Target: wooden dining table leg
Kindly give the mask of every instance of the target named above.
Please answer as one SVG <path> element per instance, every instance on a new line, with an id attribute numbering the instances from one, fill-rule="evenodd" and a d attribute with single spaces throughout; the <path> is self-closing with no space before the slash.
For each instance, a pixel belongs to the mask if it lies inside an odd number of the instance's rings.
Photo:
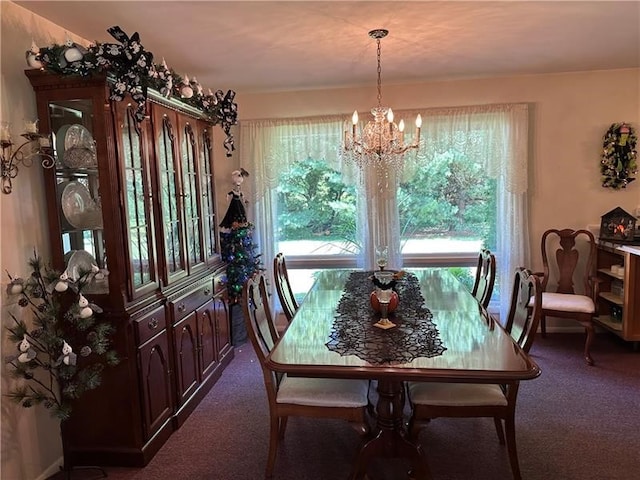
<path id="1" fill-rule="evenodd" d="M 414 480 L 428 480 L 432 479 L 423 450 L 419 445 L 412 442 L 407 438 L 403 425 L 404 421 L 403 412 L 405 399 L 403 382 L 390 379 L 379 379 L 377 388 L 378 398 L 376 409 L 378 433 L 361 448 L 351 475 L 350 480 L 361 480 L 365 478 L 367 469 L 370 459 L 378 457 L 396 457 L 407 458 L 411 464 L 410 477 Z"/>

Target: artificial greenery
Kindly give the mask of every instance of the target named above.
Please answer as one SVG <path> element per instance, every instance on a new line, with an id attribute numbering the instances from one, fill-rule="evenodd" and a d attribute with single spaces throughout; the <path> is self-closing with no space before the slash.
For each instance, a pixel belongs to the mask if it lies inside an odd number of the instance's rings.
<path id="1" fill-rule="evenodd" d="M 261 269 L 260 262 L 260 255 L 256 253 L 257 247 L 253 239 L 254 225 L 248 222 L 240 224 L 236 223 L 229 230 L 220 232 L 221 244 L 221 251 L 222 259 L 227 263 L 226 270 L 226 278 L 227 292 L 230 303 L 235 303 L 239 302 L 244 284 L 255 272 Z"/>
<path id="2" fill-rule="evenodd" d="M 185 103 L 202 111 L 213 123 L 222 127 L 227 137 L 224 144 L 229 157 L 235 148 L 233 136 L 230 131 L 232 125 L 237 124 L 237 106 L 234 102 L 235 92 L 229 89 L 226 93 L 219 90 L 214 93 L 210 90 L 206 93 L 196 79 L 180 76 L 163 61 L 159 64 L 153 64 L 153 53 L 145 50 L 137 32 L 130 37 L 116 25 L 106 30 L 120 43 L 95 43 L 87 47 L 76 44 L 69 40 L 63 45 L 56 44 L 46 47 L 34 47 L 26 52 L 28 60 L 32 56 L 30 64 L 61 75 L 74 75 L 87 76 L 96 73 L 105 73 L 113 80 L 110 84 L 111 100 L 122 101 L 127 93 L 137 105 L 136 117 L 140 122 L 145 118 L 147 92 L 150 87 L 167 97 L 174 97 Z"/>
<path id="3" fill-rule="evenodd" d="M 625 187 L 636 178 L 631 175 L 637 174 L 637 153 L 636 149 L 637 137 L 635 130 L 631 125 L 624 123 L 614 123 L 609 128 L 605 134 L 603 140 L 603 150 L 601 162 L 602 186 L 618 190 Z"/>
<path id="4" fill-rule="evenodd" d="M 12 324 L 6 327 L 11 341 L 16 343 L 17 353 L 4 358 L 12 375 L 19 382 L 6 394 L 16 403 L 27 408 L 41 404 L 50 411 L 51 415 L 62 420 L 68 419 L 72 412 L 72 403 L 86 392 L 100 386 L 103 367 L 116 365 L 119 361 L 116 352 L 111 349 L 111 337 L 114 330 L 110 324 L 99 319 L 102 309 L 85 298 L 82 292 L 95 275 L 95 271 L 82 271 L 76 280 L 69 279 L 66 273 L 61 274 L 44 265 L 40 257 L 35 253 L 28 263 L 32 271 L 27 279 L 14 278 L 7 271 L 10 281 L 7 288 L 8 296 L 18 296 L 18 305 L 32 315 L 28 322 L 10 313 Z"/>

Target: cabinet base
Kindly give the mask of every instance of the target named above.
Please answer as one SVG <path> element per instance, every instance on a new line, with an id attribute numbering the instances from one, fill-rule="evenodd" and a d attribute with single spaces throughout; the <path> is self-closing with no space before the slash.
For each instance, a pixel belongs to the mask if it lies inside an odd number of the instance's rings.
<path id="1" fill-rule="evenodd" d="M 217 367 L 211 371 L 210 375 L 202 383 L 192 396 L 179 409 L 173 416 L 173 421 L 174 429 L 176 430 L 181 427 L 189 416 L 191 414 L 217 381 L 226 367 L 234 357 L 234 351 L 232 347 L 221 360 Z"/>
<path id="2" fill-rule="evenodd" d="M 68 453 L 68 457 L 72 466 L 90 466 L 94 465 L 103 466 L 140 467 L 146 466 L 157 453 L 170 436 L 174 430 L 171 420 L 168 420 L 153 437 L 140 449 L 134 448 L 107 448 L 99 449 L 95 448 L 89 449 L 73 448 Z"/>

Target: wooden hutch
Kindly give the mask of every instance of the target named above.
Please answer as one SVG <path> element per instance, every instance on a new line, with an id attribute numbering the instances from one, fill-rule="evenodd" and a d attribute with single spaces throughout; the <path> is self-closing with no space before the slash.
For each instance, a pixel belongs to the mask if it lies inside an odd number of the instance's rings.
<path id="1" fill-rule="evenodd" d="M 135 121 L 135 101 L 111 101 L 107 76 L 61 76 L 38 70 L 25 71 L 35 91 L 41 132 L 51 134 L 56 158 L 55 168 L 44 171 L 53 268 L 70 272 L 96 265 L 101 270 L 84 294 L 105 310 L 103 314 L 115 326 L 114 345 L 121 360 L 117 366 L 104 368 L 102 386 L 85 394 L 74 406 L 71 419 L 62 424 L 66 465 L 103 465 L 144 466 L 190 414 L 233 357 L 223 277 L 225 266 L 221 259 L 216 219 L 212 146 L 212 122 L 199 110 L 149 91 L 144 121 Z"/>

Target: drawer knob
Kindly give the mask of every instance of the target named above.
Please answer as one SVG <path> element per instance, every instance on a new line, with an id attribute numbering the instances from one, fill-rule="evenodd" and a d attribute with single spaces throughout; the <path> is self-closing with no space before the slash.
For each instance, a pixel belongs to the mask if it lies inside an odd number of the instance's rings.
<path id="1" fill-rule="evenodd" d="M 158 320 L 154 317 L 155 318 L 151 318 L 148 323 L 148 328 L 151 330 L 153 330 L 157 328 L 159 324 Z"/>
<path id="2" fill-rule="evenodd" d="M 177 308 L 178 312 L 182 313 L 183 312 L 184 312 L 186 308 L 184 304 L 180 304 Z"/>
<path id="3" fill-rule="evenodd" d="M 205 289 L 203 293 L 207 296 L 210 295 L 211 291 L 208 287 L 207 289 Z"/>

